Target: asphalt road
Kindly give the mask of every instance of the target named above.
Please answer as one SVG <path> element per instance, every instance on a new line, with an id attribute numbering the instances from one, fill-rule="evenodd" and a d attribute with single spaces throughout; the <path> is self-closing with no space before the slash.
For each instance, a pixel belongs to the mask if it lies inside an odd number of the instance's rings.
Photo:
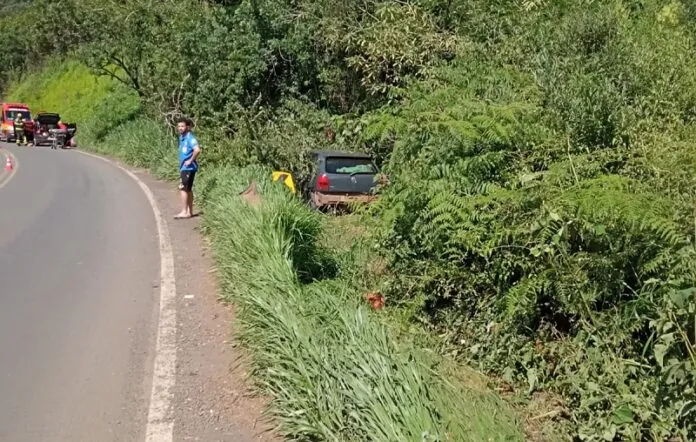
<path id="1" fill-rule="evenodd" d="M 144 439 L 151 383 L 158 300 L 159 258 L 157 229 L 151 207 L 138 185 L 122 171 L 102 161 L 71 151 L 18 147 L 0 143 L 0 160 L 8 150 L 14 154 L 19 165 L 11 179 L 4 184 L 0 173 L 0 341 L 0 441 L 72 441 L 136 441 Z"/>

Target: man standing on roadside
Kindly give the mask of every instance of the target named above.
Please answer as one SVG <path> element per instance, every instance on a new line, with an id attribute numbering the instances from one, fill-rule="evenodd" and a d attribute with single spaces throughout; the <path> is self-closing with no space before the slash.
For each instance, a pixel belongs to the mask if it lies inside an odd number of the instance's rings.
<path id="1" fill-rule="evenodd" d="M 179 142 L 179 158 L 180 180 L 179 187 L 182 206 L 182 211 L 174 217 L 180 219 L 190 218 L 193 214 L 193 184 L 196 173 L 198 170 L 198 164 L 197 160 L 201 150 L 197 140 L 191 131 L 191 124 L 189 120 L 182 118 L 177 123 L 177 128 L 180 135 Z"/>

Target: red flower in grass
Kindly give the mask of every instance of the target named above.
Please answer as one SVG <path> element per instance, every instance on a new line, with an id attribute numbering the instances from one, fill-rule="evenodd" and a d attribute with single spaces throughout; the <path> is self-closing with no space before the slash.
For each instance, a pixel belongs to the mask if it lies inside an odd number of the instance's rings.
<path id="1" fill-rule="evenodd" d="M 378 292 L 370 292 L 364 295 L 365 299 L 369 302 L 373 309 L 378 310 L 383 309 L 385 302 L 384 297 Z"/>

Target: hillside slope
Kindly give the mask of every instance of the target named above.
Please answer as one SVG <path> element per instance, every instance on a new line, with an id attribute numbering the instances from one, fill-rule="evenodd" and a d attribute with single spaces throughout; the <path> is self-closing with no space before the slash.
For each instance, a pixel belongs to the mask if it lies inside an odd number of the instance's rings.
<path id="1" fill-rule="evenodd" d="M 260 388 L 274 397 L 273 411 L 286 435 L 302 439 L 317 437 L 322 440 L 413 440 L 425 435 L 423 440 L 523 440 L 523 432 L 516 413 L 481 382 L 477 389 L 439 374 L 443 361 L 420 346 L 395 338 L 378 316 L 374 316 L 362 305 L 358 291 L 342 279 L 318 281 L 307 286 L 298 280 L 309 268 L 314 273 L 331 252 L 316 243 L 322 231 L 322 219 L 293 198 L 269 185 L 269 172 L 265 169 L 240 170 L 204 161 L 199 183 L 205 217 L 204 225 L 214 247 L 223 288 L 221 296 L 235 303 L 240 310 L 242 338 L 255 357 L 256 379 Z M 9 97 L 73 115 L 83 126 L 103 128 L 103 138 L 95 139 L 91 131 L 80 141 L 85 147 L 160 172 L 160 176 L 171 177 L 176 173 L 174 138 L 167 135 L 158 124 L 143 117 L 122 121 L 123 113 L 84 115 L 80 110 L 99 106 L 99 102 L 114 102 L 121 89 L 100 88 L 86 94 L 81 79 L 88 71 L 69 61 L 32 74 L 9 91 Z M 246 174 L 251 174 L 262 183 L 268 203 L 259 210 L 251 210 L 234 196 L 244 187 Z M 54 93 L 36 94 L 36 84 L 43 87 L 37 90 L 60 91 L 61 101 L 54 101 Z M 478 377 L 472 373 L 465 378 L 471 383 Z M 290 342 L 290 346 L 278 346 L 278 342 Z"/>
<path id="2" fill-rule="evenodd" d="M 589 440 L 696 439 L 696 284 L 694 140 L 696 115 L 696 5 L 678 0 L 613 0 L 609 2 L 440 0 L 344 2 L 335 0 L 213 2 L 204 7 L 197 1 L 160 2 L 157 11 L 130 0 L 104 7 L 91 0 L 78 0 L 81 8 L 55 29 L 40 21 L 30 27 L 31 59 L 67 53 L 130 90 L 139 105 L 118 114 L 125 125 L 97 137 L 133 162 L 168 170 L 161 158 L 168 147 L 165 125 L 184 113 L 195 118 L 211 180 L 201 184 L 204 195 L 231 204 L 217 187 L 251 165 L 293 170 L 300 181 L 307 176 L 307 152 L 312 149 L 350 149 L 373 153 L 391 178 L 379 200 L 353 230 L 340 230 L 353 247 L 338 249 L 334 258 L 342 283 L 359 293 L 378 290 L 387 297 L 386 312 L 409 337 L 430 331 L 428 346 L 488 373 L 500 388 L 512 389 L 532 403 L 545 396 L 547 409 L 537 414 L 571 438 Z M 14 60 L 14 69 L 0 74 L 17 78 L 34 64 Z M 254 222 L 271 222 L 261 214 Z"/>

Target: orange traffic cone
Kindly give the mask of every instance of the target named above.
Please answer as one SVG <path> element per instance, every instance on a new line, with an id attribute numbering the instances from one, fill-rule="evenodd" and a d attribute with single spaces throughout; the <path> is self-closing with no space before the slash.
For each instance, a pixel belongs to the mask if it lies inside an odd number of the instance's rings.
<path id="1" fill-rule="evenodd" d="M 12 171 L 13 169 L 12 161 L 11 160 L 10 156 L 7 156 L 7 162 L 6 160 L 5 170 L 8 171 Z"/>

